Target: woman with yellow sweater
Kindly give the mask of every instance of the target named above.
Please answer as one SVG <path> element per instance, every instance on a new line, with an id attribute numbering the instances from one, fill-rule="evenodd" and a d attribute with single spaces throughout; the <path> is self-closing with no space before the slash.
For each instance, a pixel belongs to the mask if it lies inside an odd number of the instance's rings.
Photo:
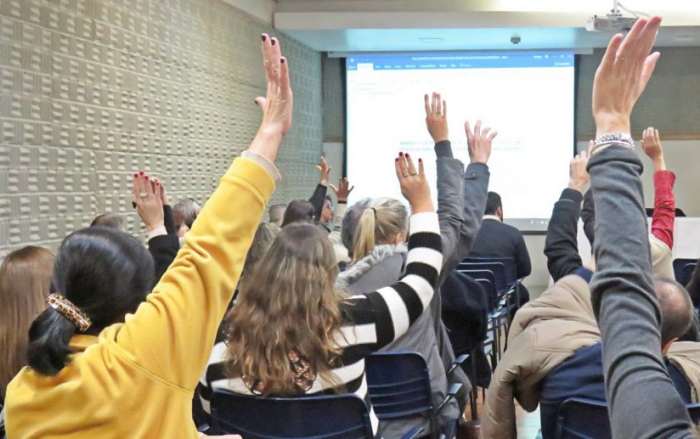
<path id="1" fill-rule="evenodd" d="M 197 438 L 198 434 L 191 419 L 191 401 L 200 375 L 206 365 L 217 331 L 237 283 L 256 229 L 279 175 L 273 163 L 284 134 L 290 129 L 292 116 L 292 97 L 286 60 L 281 57 L 279 42 L 263 34 L 263 52 L 267 81 L 267 97 L 255 100 L 263 111 L 263 121 L 251 147 L 235 161 L 202 211 L 173 264 L 143 303 L 139 304 L 148 290 L 152 267 L 147 251 L 129 237 L 102 228 L 79 231 L 66 238 L 58 252 L 54 279 L 56 291 L 49 299 L 49 308 L 35 320 L 30 331 L 29 363 L 8 386 L 5 411 L 8 438 L 40 438 Z M 138 203 L 148 203 L 158 191 L 139 174 L 136 182 Z"/>

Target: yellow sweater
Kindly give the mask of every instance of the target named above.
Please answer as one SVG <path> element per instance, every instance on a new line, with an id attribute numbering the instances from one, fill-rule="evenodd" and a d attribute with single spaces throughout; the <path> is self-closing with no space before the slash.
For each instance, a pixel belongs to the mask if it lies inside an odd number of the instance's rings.
<path id="1" fill-rule="evenodd" d="M 233 164 L 204 208 L 173 264 L 135 314 L 127 316 L 124 324 L 115 324 L 103 330 L 98 337 L 77 335 L 70 342 L 77 352 L 70 363 L 55 377 L 42 376 L 25 367 L 8 386 L 5 411 L 8 439 L 55 438 L 197 438 L 198 434 L 192 420 L 191 403 L 198 380 L 207 363 L 217 330 L 230 301 L 267 200 L 274 190 L 274 183 L 269 173 L 253 161 L 239 158 Z"/>

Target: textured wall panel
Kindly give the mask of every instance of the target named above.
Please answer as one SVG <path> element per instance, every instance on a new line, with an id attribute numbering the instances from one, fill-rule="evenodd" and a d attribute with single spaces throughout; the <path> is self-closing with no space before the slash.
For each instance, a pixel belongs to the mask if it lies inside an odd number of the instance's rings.
<path id="1" fill-rule="evenodd" d="M 87 225 L 98 213 L 115 212 L 126 215 L 130 233 L 143 237 L 140 221 L 130 208 L 131 174 L 142 168 L 166 181 L 172 198 L 192 197 L 205 201 L 230 163 L 254 138 L 261 113 L 252 100 L 266 91 L 258 35 L 271 30 L 248 15 L 217 0 L 0 0 L 0 233 L 0 259 L 14 247 L 31 244 L 55 248 L 69 232 Z M 296 198 L 308 198 L 318 178 L 313 167 L 322 149 L 321 55 L 280 34 L 285 55 L 289 58 L 295 97 L 295 122 L 279 155 L 278 165 L 285 176 L 272 202 L 281 202 Z"/>

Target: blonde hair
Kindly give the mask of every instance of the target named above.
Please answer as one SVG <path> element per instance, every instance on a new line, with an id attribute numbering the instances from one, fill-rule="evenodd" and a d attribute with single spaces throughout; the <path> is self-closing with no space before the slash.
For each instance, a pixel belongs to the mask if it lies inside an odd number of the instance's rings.
<path id="1" fill-rule="evenodd" d="M 48 250 L 40 247 L 28 246 L 10 253 L 5 259 L 0 269 L 0 351 L 3 355 L 0 365 L 0 400 L 4 399 L 7 385 L 27 362 L 27 349 L 29 342 L 28 333 L 32 322 L 46 307 L 46 299 L 50 292 L 52 275 L 55 256 Z"/>
<path id="2" fill-rule="evenodd" d="M 363 213 L 355 232 L 354 243 L 353 261 L 358 261 L 370 253 L 377 245 L 390 243 L 399 234 L 406 234 L 408 226 L 408 211 L 405 205 L 396 199 L 384 198 L 372 202 L 369 206 Z"/>
<path id="3" fill-rule="evenodd" d="M 334 288 L 338 270 L 332 246 L 325 232 L 315 225 L 301 223 L 289 225 L 282 230 L 252 274 L 242 283 L 237 303 L 227 317 L 228 361 L 227 369 L 229 376 L 242 378 L 250 388 L 254 387 L 265 395 L 271 394 L 285 396 L 302 394 L 303 390 L 295 384 L 294 371 L 290 366 L 290 354 L 297 353 L 310 363 L 312 371 L 331 383 L 338 380 L 330 371 L 331 365 L 341 354 L 334 337 L 341 324 L 340 305 L 344 298 Z"/>

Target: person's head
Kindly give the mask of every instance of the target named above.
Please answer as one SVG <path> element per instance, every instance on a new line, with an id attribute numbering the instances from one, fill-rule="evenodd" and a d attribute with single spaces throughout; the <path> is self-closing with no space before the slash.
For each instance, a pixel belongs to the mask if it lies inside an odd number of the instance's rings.
<path id="1" fill-rule="evenodd" d="M 493 215 L 498 216 L 503 221 L 503 212 L 502 203 L 500 195 L 494 192 L 488 192 L 487 197 L 486 205 L 484 215 Z"/>
<path id="2" fill-rule="evenodd" d="M 333 221 L 334 217 L 333 204 L 332 199 L 328 196 L 326 196 L 324 202 L 320 221 L 323 223 L 329 223 Z"/>
<path id="3" fill-rule="evenodd" d="M 227 317 L 230 367 L 229 374 L 235 377 L 246 377 L 251 385 L 255 379 L 265 383 L 264 389 L 258 389 L 264 394 L 291 395 L 300 393 L 294 384 L 288 356 L 295 351 L 308 361 L 315 372 L 326 378 L 333 379 L 329 375 L 330 365 L 339 353 L 333 336 L 341 323 L 339 306 L 343 299 L 334 287 L 338 271 L 331 242 L 324 231 L 314 224 L 298 223 L 283 228 L 264 257 L 257 266 L 249 282 L 245 282 L 241 287 L 236 305 Z"/>
<path id="4" fill-rule="evenodd" d="M 0 401 L 4 399 L 7 385 L 26 363 L 26 353 L 29 340 L 28 333 L 31 323 L 46 307 L 46 301 L 51 289 L 51 280 L 54 262 L 54 256 L 52 252 L 40 247 L 29 246 L 9 253 L 0 267 L 0 351 L 2 355 L 0 362 Z"/>
<path id="5" fill-rule="evenodd" d="M 284 215 L 288 204 L 276 204 L 269 207 L 269 222 L 281 227 L 283 222 Z"/>
<path id="6" fill-rule="evenodd" d="M 360 260 L 373 251 L 376 245 L 397 244 L 405 241 L 408 228 L 408 211 L 405 205 L 396 199 L 388 198 L 383 198 L 372 201 L 362 214 L 354 236 L 354 242 L 353 261 Z"/>
<path id="7" fill-rule="evenodd" d="M 266 254 L 270 247 L 281 230 L 278 226 L 272 223 L 261 223 L 258 227 L 250 249 L 247 254 L 243 272 L 246 275 L 252 274 L 253 270 Z"/>
<path id="8" fill-rule="evenodd" d="M 94 219 L 90 225 L 90 227 L 100 226 L 113 228 L 119 230 L 123 232 L 125 231 L 125 223 L 124 218 L 120 215 L 112 213 L 102 214 L 98 216 Z"/>
<path id="9" fill-rule="evenodd" d="M 83 333 L 95 336 L 105 328 L 115 323 L 123 322 L 125 315 L 134 312 L 150 291 L 153 284 L 154 272 L 153 260 L 144 246 L 127 234 L 106 227 L 92 227 L 74 232 L 63 240 L 56 256 L 53 274 L 54 293 L 67 299 L 92 321 L 92 325 Z M 80 331 L 75 325 L 56 309 L 48 307 L 32 323 L 29 333 L 28 364 L 39 374 L 52 376 L 60 372 L 67 363 L 72 352 L 69 344 L 71 337 Z"/>
<path id="10" fill-rule="evenodd" d="M 201 206 L 194 200 L 190 198 L 179 201 L 173 208 L 172 211 L 173 220 L 179 237 L 183 237 L 187 231 L 191 229 L 194 222 L 201 210 Z"/>
<path id="11" fill-rule="evenodd" d="M 662 353 L 665 355 L 673 343 L 687 331 L 692 322 L 694 314 L 694 309 L 689 294 L 683 286 L 674 280 L 659 278 L 654 279 L 654 289 L 658 298 L 661 315 L 661 329 Z"/>
<path id="12" fill-rule="evenodd" d="M 352 257 L 354 249 L 354 241 L 355 233 L 360 221 L 360 219 L 365 210 L 370 204 L 372 200 L 369 198 L 363 198 L 348 208 L 343 218 L 341 232 L 341 239 L 348 252 L 349 256 Z"/>
<path id="13" fill-rule="evenodd" d="M 292 200 L 287 207 L 283 217 L 282 227 L 285 227 L 296 222 L 313 222 L 315 219 L 315 208 L 310 202 L 302 200 Z"/>

